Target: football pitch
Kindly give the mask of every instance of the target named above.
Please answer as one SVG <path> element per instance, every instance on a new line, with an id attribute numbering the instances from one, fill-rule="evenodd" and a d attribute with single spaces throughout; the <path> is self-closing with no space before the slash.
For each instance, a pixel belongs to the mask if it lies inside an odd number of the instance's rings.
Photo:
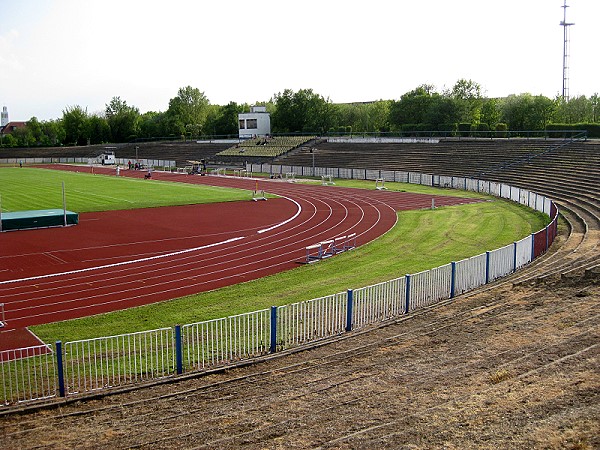
<path id="1" fill-rule="evenodd" d="M 63 208 L 62 193 L 62 186 L 64 182 L 67 208 L 78 213 L 180 205 L 248 200 L 250 193 L 244 190 L 189 184 L 102 175 L 35 168 L 0 167 L 0 191 L 2 211 L 7 212 L 59 208 Z"/>

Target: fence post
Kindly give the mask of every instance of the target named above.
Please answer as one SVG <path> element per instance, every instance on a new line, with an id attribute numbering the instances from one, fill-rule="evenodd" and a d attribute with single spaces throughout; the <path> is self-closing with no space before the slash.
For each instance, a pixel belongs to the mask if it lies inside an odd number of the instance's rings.
<path id="1" fill-rule="evenodd" d="M 451 264 L 451 281 L 450 294 L 450 298 L 454 298 L 455 294 L 456 276 L 456 262 L 452 261 Z"/>
<path id="2" fill-rule="evenodd" d="M 276 352 L 277 336 L 277 306 L 272 306 L 271 308 L 270 338 L 270 353 Z"/>
<path id="3" fill-rule="evenodd" d="M 353 307 L 353 291 L 352 289 L 348 289 L 347 294 L 347 307 L 346 322 L 346 326 L 345 330 L 349 333 L 352 329 Z"/>
<path id="4" fill-rule="evenodd" d="M 515 272 L 517 267 L 517 242 L 513 242 L 513 249 L 514 247 L 513 256 L 513 272 Z"/>
<path id="5" fill-rule="evenodd" d="M 62 347 L 62 341 L 56 341 L 55 344 L 56 359 L 58 380 L 59 394 L 60 397 L 65 397 L 66 395 L 64 372 L 63 354 Z"/>
<path id="6" fill-rule="evenodd" d="M 531 233 L 531 237 L 532 241 L 531 246 L 531 261 L 533 261 L 535 257 L 535 233 Z"/>
<path id="7" fill-rule="evenodd" d="M 545 251 L 548 251 L 549 245 L 549 228 L 551 225 L 552 224 L 548 224 L 545 229 L 545 236 L 546 242 Z"/>
<path id="8" fill-rule="evenodd" d="M 181 375 L 183 372 L 183 357 L 182 340 L 181 325 L 175 325 L 175 345 L 176 367 L 176 371 L 177 375 Z"/>
<path id="9" fill-rule="evenodd" d="M 405 314 L 408 314 L 410 309 L 410 284 L 411 276 L 408 274 L 406 274 L 405 279 L 405 285 L 406 289 L 405 294 Z"/>
<path id="10" fill-rule="evenodd" d="M 486 251 L 486 257 L 485 276 L 485 283 L 488 284 L 489 282 L 489 278 L 490 260 L 490 251 Z"/>

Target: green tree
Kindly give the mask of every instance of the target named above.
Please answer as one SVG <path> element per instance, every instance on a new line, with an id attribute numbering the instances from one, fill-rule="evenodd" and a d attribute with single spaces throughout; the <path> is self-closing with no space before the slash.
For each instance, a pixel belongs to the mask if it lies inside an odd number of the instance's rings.
<path id="1" fill-rule="evenodd" d="M 166 124 L 165 113 L 149 111 L 141 115 L 139 119 L 139 133 L 140 137 L 149 138 L 165 136 L 169 134 L 166 129 Z"/>
<path id="2" fill-rule="evenodd" d="M 126 101 L 120 99 L 120 97 L 113 97 L 109 104 L 106 105 L 105 110 L 106 119 L 110 128 L 111 137 L 113 142 L 127 142 L 137 137 L 139 130 L 139 110 L 135 107 L 127 105 Z"/>
<path id="3" fill-rule="evenodd" d="M 454 128 L 453 124 L 460 121 L 461 116 L 457 102 L 453 99 L 434 93 L 429 100 L 427 109 L 424 116 L 424 123 L 426 123 L 431 130 L 443 130 L 449 127 Z"/>
<path id="4" fill-rule="evenodd" d="M 29 146 L 37 145 L 41 145 L 43 140 L 43 132 L 42 125 L 36 117 L 32 117 L 26 124 L 26 128 L 28 136 L 26 145 Z"/>
<path id="5" fill-rule="evenodd" d="M 533 96 L 527 93 L 516 95 L 511 95 L 504 99 L 501 104 L 501 121 L 507 124 L 509 129 L 514 131 L 525 130 L 543 130 L 551 120 L 555 106 L 554 101 L 543 96 Z"/>
<path id="6" fill-rule="evenodd" d="M 590 102 L 592 107 L 592 111 L 591 122 L 594 123 L 600 123 L 600 100 L 598 94 L 599 93 L 594 93 L 590 98 Z"/>
<path id="7" fill-rule="evenodd" d="M 481 112 L 480 122 L 485 123 L 489 125 L 490 129 L 494 129 L 496 124 L 500 122 L 501 113 L 498 99 L 492 98 L 484 98 L 482 103 Z"/>
<path id="8" fill-rule="evenodd" d="M 432 97 L 435 92 L 435 88 L 431 85 L 423 85 L 419 86 L 415 89 L 406 93 L 401 96 L 399 101 L 392 101 L 390 108 L 390 113 L 389 122 L 393 130 L 400 130 L 402 125 L 411 124 L 421 124 L 426 122 L 426 116 L 432 102 Z"/>
<path id="9" fill-rule="evenodd" d="M 459 115 L 458 121 L 464 123 L 477 124 L 480 122 L 483 99 L 481 86 L 472 80 L 460 79 L 455 84 L 452 89 L 448 94 L 449 97 L 455 100 L 455 104 Z"/>
<path id="10" fill-rule="evenodd" d="M 593 98 L 589 99 L 585 96 L 581 96 L 572 98 L 567 102 L 562 97 L 556 99 L 556 111 L 553 118 L 555 123 L 565 123 L 569 124 L 574 123 L 593 123 L 597 121 L 595 115 L 595 108 L 597 108 L 598 98 L 597 93 Z"/>
<path id="11" fill-rule="evenodd" d="M 85 134 L 89 140 L 90 144 L 99 144 L 106 143 L 111 141 L 111 129 L 108 122 L 105 118 L 95 114 L 88 118 L 85 128 Z"/>
<path id="12" fill-rule="evenodd" d="M 290 132 L 298 132 L 323 133 L 328 130 L 333 123 L 335 108 L 331 102 L 315 92 L 311 89 L 301 89 L 294 93 L 291 89 L 287 89 L 280 93 L 276 94 L 273 99 L 275 106 L 275 110 L 272 114 L 272 127 L 275 132 L 283 133 Z"/>
<path id="13" fill-rule="evenodd" d="M 238 118 L 238 114 L 243 112 L 248 109 L 248 105 L 239 105 L 233 101 L 224 106 L 213 106 L 210 110 L 206 124 L 206 133 L 214 135 L 232 135 L 237 136 L 239 132 Z"/>
<path id="14" fill-rule="evenodd" d="M 65 133 L 65 143 L 73 145 L 85 145 L 87 141 L 86 128 L 88 116 L 87 111 L 77 105 L 68 107 L 63 111 L 62 121 Z"/>
<path id="15" fill-rule="evenodd" d="M 15 129 L 11 134 L 16 141 L 16 147 L 28 147 L 36 145 L 37 142 L 31 130 L 28 126 Z M 32 124 L 34 128 L 36 124 Z M 31 119 L 30 121 L 26 123 L 31 123 Z M 37 118 L 36 120 L 34 116 L 35 121 L 37 122 Z"/>
<path id="16" fill-rule="evenodd" d="M 388 132 L 390 129 L 389 117 L 390 115 L 390 106 L 392 102 L 389 100 L 379 100 L 370 104 L 368 108 L 368 118 L 369 124 L 368 131 L 383 132 Z"/>
<path id="17" fill-rule="evenodd" d="M 65 133 L 63 125 L 60 120 L 51 120 L 42 122 L 43 136 L 43 140 L 42 145 L 47 146 L 55 146 L 59 144 L 64 142 L 65 137 Z"/>
<path id="18" fill-rule="evenodd" d="M 166 113 L 167 125 L 169 134 L 191 136 L 197 136 L 201 134 L 207 118 L 209 101 L 203 92 L 198 89 L 187 86 L 178 90 L 178 95 L 169 101 L 169 107 Z"/>
<path id="19" fill-rule="evenodd" d="M 18 145 L 17 139 L 11 134 L 6 134 L 8 135 L 3 136 L 1 141 L 3 147 L 10 148 L 17 147 Z"/>

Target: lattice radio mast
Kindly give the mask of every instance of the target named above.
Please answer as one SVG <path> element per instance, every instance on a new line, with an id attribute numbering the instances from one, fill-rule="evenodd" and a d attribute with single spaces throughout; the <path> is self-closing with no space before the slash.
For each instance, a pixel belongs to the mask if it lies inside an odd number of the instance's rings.
<path id="1" fill-rule="evenodd" d="M 563 73 L 562 96 L 563 100 L 567 102 L 569 101 L 569 85 L 568 69 L 569 47 L 570 42 L 569 37 L 569 27 L 575 24 L 573 23 L 568 23 L 566 19 L 566 13 L 568 6 L 564 0 L 563 9 L 563 20 L 559 23 L 563 28 L 564 37 L 563 42 Z"/>

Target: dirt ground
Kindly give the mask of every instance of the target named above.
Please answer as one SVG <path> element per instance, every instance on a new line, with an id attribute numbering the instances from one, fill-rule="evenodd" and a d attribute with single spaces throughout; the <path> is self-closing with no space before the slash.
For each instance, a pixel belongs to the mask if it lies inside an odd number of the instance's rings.
<path id="1" fill-rule="evenodd" d="M 597 272 L 585 276 L 515 285 L 508 283 L 425 310 L 377 328 L 353 332 L 313 349 L 277 355 L 257 364 L 134 391 L 37 410 L 0 416 L 0 440 L 2 448 L 92 448 L 96 449 L 135 448 L 287 449 L 294 448 L 376 449 L 385 448 L 596 449 L 600 447 L 600 284 Z"/>

